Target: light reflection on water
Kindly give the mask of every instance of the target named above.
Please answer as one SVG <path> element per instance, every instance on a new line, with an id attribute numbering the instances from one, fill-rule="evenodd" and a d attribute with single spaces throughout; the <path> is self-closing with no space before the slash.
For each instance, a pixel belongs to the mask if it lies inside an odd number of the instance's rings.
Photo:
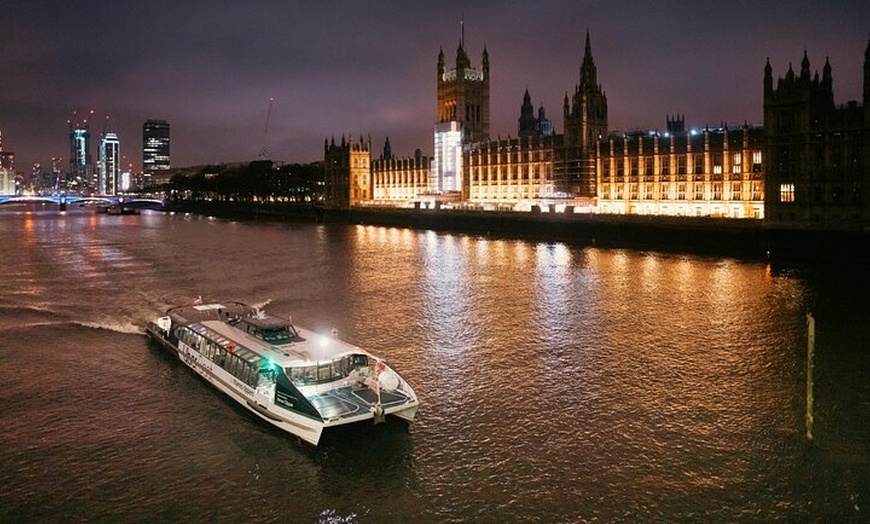
<path id="1" fill-rule="evenodd" d="M 13 277 L 0 280 L 0 425 L 0 521 L 99 517 L 120 506 L 119 518 L 177 521 L 208 515 L 211 521 L 284 520 L 309 522 L 710 521 L 859 521 L 854 505 L 870 504 L 867 460 L 870 393 L 864 379 L 868 367 L 866 327 L 866 281 L 819 280 L 800 271 L 779 272 L 755 262 L 363 226 L 246 223 L 151 213 L 120 217 L 71 212 L 61 216 L 50 213 L 0 215 L 0 237 Z M 151 316 L 200 294 L 207 299 L 231 298 L 264 305 L 322 333 L 336 327 L 342 336 L 388 358 L 414 386 L 423 401 L 417 422 L 407 431 L 400 426 L 349 428 L 329 436 L 320 450 L 310 452 L 243 413 L 136 332 Z M 819 447 L 808 449 L 803 441 L 805 313 L 812 308 L 819 321 Z M 60 471 L 66 480 L 62 487 L 48 481 Z"/>

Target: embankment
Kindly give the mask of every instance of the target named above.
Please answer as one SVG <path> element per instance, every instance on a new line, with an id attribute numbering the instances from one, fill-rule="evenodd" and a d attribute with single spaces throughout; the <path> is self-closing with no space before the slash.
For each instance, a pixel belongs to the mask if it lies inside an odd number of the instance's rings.
<path id="1" fill-rule="evenodd" d="M 756 219 L 737 219 L 702 217 L 679 217 L 569 213 L 488 211 L 376 208 L 333 209 L 308 205 L 224 203 L 209 202 L 196 204 L 174 204 L 170 209 L 235 219 L 300 220 L 333 223 L 359 224 L 441 231 L 510 238 L 519 238 L 600 246 L 737 257 L 762 260 L 845 259 L 852 261 L 863 258 L 870 234 L 864 231 L 818 230 L 775 227 Z"/>

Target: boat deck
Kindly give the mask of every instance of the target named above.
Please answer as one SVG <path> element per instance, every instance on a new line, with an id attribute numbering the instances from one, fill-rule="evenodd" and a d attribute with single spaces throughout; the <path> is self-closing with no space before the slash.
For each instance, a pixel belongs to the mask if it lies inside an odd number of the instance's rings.
<path id="1" fill-rule="evenodd" d="M 369 413 L 372 406 L 378 402 L 378 396 L 375 391 L 367 387 L 358 388 L 342 387 L 317 396 L 311 397 L 309 399 L 324 419 L 352 417 Z M 410 398 L 398 392 L 390 392 L 382 391 L 380 395 L 381 407 L 386 408 L 407 402 Z"/>
<path id="2" fill-rule="evenodd" d="M 239 302 L 227 302 L 218 304 L 192 304 L 173 307 L 167 311 L 167 315 L 171 316 L 179 323 L 188 325 L 209 320 L 215 320 L 226 321 L 236 318 L 249 318 L 255 316 L 258 311 L 256 308 Z"/>

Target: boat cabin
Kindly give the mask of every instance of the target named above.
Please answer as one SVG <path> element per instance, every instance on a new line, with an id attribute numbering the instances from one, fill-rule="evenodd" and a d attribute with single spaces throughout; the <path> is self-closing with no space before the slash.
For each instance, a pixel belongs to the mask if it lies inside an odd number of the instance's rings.
<path id="1" fill-rule="evenodd" d="M 288 344 L 294 342 L 299 342 L 304 340 L 298 333 L 288 320 L 273 315 L 261 315 L 239 318 L 235 327 L 245 332 L 270 344 L 279 345 Z"/>

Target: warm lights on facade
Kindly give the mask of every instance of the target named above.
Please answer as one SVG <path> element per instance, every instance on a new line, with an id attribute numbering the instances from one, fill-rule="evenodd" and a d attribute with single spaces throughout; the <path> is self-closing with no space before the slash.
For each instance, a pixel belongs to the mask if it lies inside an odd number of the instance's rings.
<path id="1" fill-rule="evenodd" d="M 779 201 L 784 203 L 789 202 L 795 202 L 795 188 L 793 183 L 780 184 Z"/>

